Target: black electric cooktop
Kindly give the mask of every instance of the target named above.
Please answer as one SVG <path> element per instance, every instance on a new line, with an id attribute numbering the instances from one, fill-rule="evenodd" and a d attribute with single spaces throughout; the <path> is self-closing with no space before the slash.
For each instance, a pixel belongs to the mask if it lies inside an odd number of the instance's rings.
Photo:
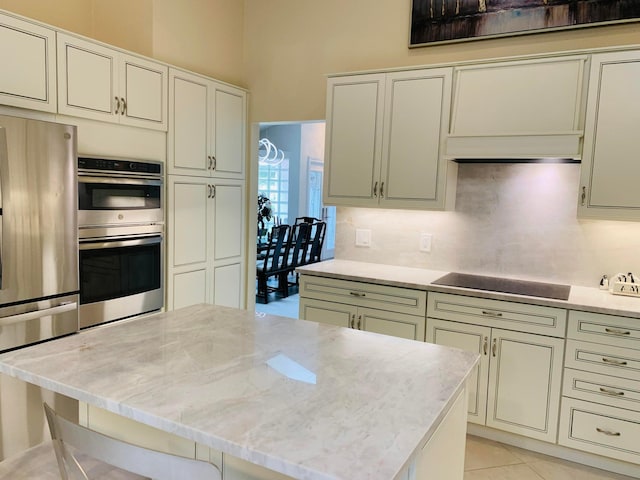
<path id="1" fill-rule="evenodd" d="M 459 273 L 452 272 L 432 282 L 433 284 L 474 289 L 530 296 L 561 300 L 568 300 L 570 292 L 570 286 L 566 285 L 493 277 Z"/>

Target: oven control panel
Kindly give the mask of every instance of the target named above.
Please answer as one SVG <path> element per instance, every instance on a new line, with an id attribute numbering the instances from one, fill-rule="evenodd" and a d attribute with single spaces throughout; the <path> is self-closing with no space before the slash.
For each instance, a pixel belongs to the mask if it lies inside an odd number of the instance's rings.
<path id="1" fill-rule="evenodd" d="M 124 160 L 106 159 L 87 157 L 78 157 L 78 170 L 103 171 L 110 172 L 133 173 L 160 175 L 162 174 L 162 164 L 154 162 L 144 162 Z"/>

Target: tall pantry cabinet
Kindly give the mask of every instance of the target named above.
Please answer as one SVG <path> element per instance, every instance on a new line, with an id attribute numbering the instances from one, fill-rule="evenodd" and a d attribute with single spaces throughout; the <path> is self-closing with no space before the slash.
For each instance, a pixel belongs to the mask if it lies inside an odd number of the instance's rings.
<path id="1" fill-rule="evenodd" d="M 245 248 L 246 240 L 244 219 L 246 211 L 245 198 L 246 91 L 191 73 L 171 68 L 169 72 L 169 126 L 167 168 L 168 175 L 167 258 L 167 309 L 174 309 L 202 302 L 237 307 L 244 306 Z"/>

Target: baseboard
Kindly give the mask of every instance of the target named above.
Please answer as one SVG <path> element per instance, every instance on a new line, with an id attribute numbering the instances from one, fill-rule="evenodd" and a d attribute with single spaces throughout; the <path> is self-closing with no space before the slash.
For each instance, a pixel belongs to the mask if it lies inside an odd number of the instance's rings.
<path id="1" fill-rule="evenodd" d="M 467 433 L 473 435 L 528 450 L 581 464 L 611 472 L 629 476 L 633 478 L 640 478 L 640 465 L 633 464 L 573 449 L 559 445 L 545 442 L 475 424 L 467 423 Z"/>

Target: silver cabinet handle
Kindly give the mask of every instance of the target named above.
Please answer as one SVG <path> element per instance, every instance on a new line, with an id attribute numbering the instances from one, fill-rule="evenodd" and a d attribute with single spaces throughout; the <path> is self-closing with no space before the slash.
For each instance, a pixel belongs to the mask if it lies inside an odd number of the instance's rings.
<path id="1" fill-rule="evenodd" d="M 378 195 L 377 192 L 378 182 L 376 181 L 373 188 L 373 195 L 376 199 Z"/>
<path id="2" fill-rule="evenodd" d="M 603 362 L 615 365 L 624 366 L 628 364 L 627 361 L 622 361 L 603 357 L 602 360 Z"/>
<path id="3" fill-rule="evenodd" d="M 617 335 L 630 335 L 631 333 L 632 332 L 613 328 L 612 328 L 605 328 L 605 332 L 610 334 Z"/>
<path id="4" fill-rule="evenodd" d="M 217 160 L 215 156 L 216 155 L 212 155 L 212 165 L 211 170 L 216 170 L 217 164 Z"/>
<path id="5" fill-rule="evenodd" d="M 116 103 L 115 112 L 116 115 L 119 114 L 120 108 L 120 98 L 116 96 L 115 99 Z"/>
<path id="6" fill-rule="evenodd" d="M 621 436 L 621 433 L 619 432 L 614 432 L 609 430 L 603 429 L 596 427 L 596 431 L 599 433 L 601 433 L 610 436 Z"/>
<path id="7" fill-rule="evenodd" d="M 358 316 L 357 329 L 359 330 L 361 329 L 362 319 L 362 315 L 360 315 Z"/>
<path id="8" fill-rule="evenodd" d="M 212 158 L 211 156 L 207 156 L 208 163 L 207 168 L 209 170 L 211 170 L 212 164 Z"/>
<path id="9" fill-rule="evenodd" d="M 496 357 L 497 351 L 497 339 L 494 338 L 492 342 L 492 353 L 493 357 Z"/>
<path id="10" fill-rule="evenodd" d="M 207 185 L 207 198 L 211 198 L 211 185 Z"/>
<path id="11" fill-rule="evenodd" d="M 350 295 L 357 297 L 365 297 L 366 295 L 366 294 L 361 292 L 357 292 L 349 291 Z"/>
<path id="12" fill-rule="evenodd" d="M 495 317 L 502 317 L 502 313 L 501 312 L 487 311 L 483 310 L 482 313 L 483 315 Z"/>
<path id="13" fill-rule="evenodd" d="M 121 102 L 122 107 L 121 114 L 124 115 L 126 114 L 127 108 L 127 103 L 125 98 L 121 98 Z"/>
<path id="14" fill-rule="evenodd" d="M 488 338 L 486 335 L 484 338 L 483 347 L 483 351 L 484 355 L 487 355 L 488 351 Z"/>
<path id="15" fill-rule="evenodd" d="M 353 329 L 354 328 L 355 320 L 355 314 L 352 314 L 351 319 L 350 327 Z"/>
<path id="16" fill-rule="evenodd" d="M 214 185 L 211 186 L 212 191 L 212 195 L 211 198 L 215 198 L 216 194 L 216 186 Z"/>
<path id="17" fill-rule="evenodd" d="M 384 182 L 382 182 L 380 188 L 380 197 L 383 198 L 384 198 Z"/>
<path id="18" fill-rule="evenodd" d="M 622 391 L 617 391 L 609 389 L 602 387 L 600 387 L 599 390 L 603 393 L 614 396 L 624 396 L 624 392 Z"/>
<path id="19" fill-rule="evenodd" d="M 581 205 L 583 206 L 585 205 L 586 197 L 586 186 L 582 186 L 581 201 Z"/>

